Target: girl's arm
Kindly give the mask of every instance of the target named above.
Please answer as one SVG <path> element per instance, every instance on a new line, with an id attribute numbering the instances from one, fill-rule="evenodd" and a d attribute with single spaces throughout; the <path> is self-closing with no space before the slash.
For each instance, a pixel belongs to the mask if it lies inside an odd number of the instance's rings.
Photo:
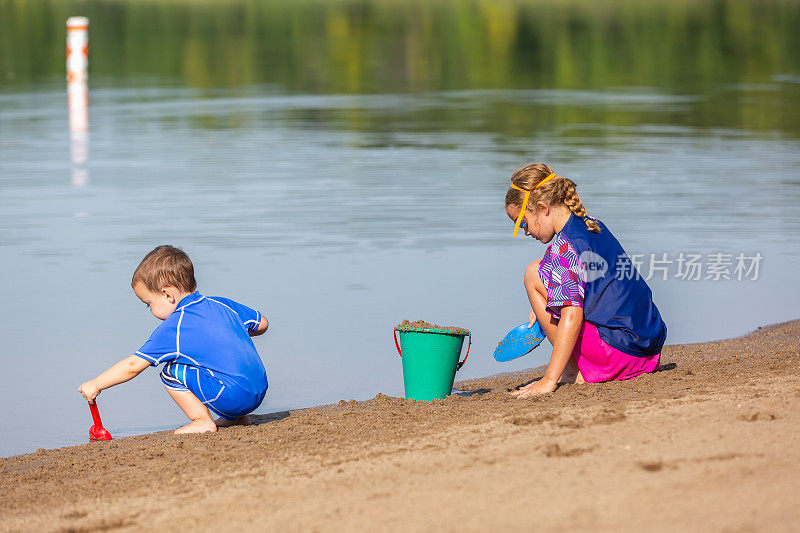
<path id="1" fill-rule="evenodd" d="M 561 316 L 557 328 L 553 350 L 548 367 L 543 378 L 528 385 L 511 394 L 523 398 L 539 394 L 549 393 L 556 389 L 558 382 L 570 359 L 581 327 L 584 319 L 583 308 L 576 306 L 562 307 Z"/>
<path id="2" fill-rule="evenodd" d="M 132 355 L 120 361 L 94 379 L 81 384 L 78 390 L 90 403 L 94 403 L 94 400 L 101 391 L 121 383 L 126 382 L 138 375 L 150 365 L 150 362 L 136 355 Z"/>

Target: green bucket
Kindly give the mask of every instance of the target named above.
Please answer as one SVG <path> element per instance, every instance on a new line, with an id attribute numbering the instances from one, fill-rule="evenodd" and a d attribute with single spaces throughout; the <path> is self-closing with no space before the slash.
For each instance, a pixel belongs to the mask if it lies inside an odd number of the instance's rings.
<path id="1" fill-rule="evenodd" d="M 421 328 L 399 329 L 395 328 L 395 343 L 402 360 L 405 394 L 408 399 L 428 401 L 438 398 L 443 398 L 451 393 L 456 371 L 460 369 L 466 361 L 471 345 L 471 338 L 469 334 L 455 333 L 447 329 Z M 469 337 L 467 353 L 463 361 L 458 361 L 465 336 Z"/>

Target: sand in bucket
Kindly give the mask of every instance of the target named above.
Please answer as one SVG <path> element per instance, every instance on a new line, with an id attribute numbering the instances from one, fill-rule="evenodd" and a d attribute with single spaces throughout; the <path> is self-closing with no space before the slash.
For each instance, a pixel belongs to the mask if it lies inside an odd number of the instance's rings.
<path id="1" fill-rule="evenodd" d="M 471 335 L 468 330 L 458 327 L 445 327 L 418 320 L 414 322 L 405 320 L 395 327 L 395 343 L 402 360 L 405 394 L 408 399 L 428 401 L 438 398 L 443 398 L 451 393 L 456 371 L 466 362 L 471 344 Z M 459 362 L 459 358 L 465 337 L 469 338 L 467 353 L 463 361 Z"/>

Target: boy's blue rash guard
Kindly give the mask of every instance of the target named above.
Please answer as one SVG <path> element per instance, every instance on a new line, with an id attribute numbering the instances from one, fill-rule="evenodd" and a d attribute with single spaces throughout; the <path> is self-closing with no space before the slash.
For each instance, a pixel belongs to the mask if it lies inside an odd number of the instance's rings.
<path id="1" fill-rule="evenodd" d="M 587 268 L 587 281 L 584 297 L 584 317 L 596 327 L 601 338 L 609 345 L 629 355 L 645 357 L 659 353 L 666 339 L 667 327 L 652 299 L 652 291 L 636 270 L 632 276 L 618 274 L 623 265 L 629 258 L 620 244 L 603 223 L 598 220 L 601 231 L 598 235 L 590 231 L 582 220 L 572 214 L 561 231 L 574 247 Z M 606 263 L 604 273 L 602 261 Z M 597 264 L 588 265 L 589 261 Z M 600 257 L 601 261 L 594 254 Z"/>
<path id="2" fill-rule="evenodd" d="M 198 291 L 180 300 L 176 310 L 156 328 L 146 342 L 135 354 L 154 365 L 172 362 L 198 370 L 186 373 L 189 387 L 202 402 L 226 418 L 235 417 L 255 409 L 263 400 L 268 384 L 264 366 L 248 332 L 257 329 L 262 318 L 259 312 L 227 298 L 202 296 Z"/>

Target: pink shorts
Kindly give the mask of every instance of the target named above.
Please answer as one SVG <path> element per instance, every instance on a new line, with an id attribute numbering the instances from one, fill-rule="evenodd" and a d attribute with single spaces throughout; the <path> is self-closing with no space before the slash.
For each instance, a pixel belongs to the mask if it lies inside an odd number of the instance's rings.
<path id="1" fill-rule="evenodd" d="M 599 335 L 597 328 L 589 322 L 584 320 L 577 339 L 572 355 L 585 381 L 591 383 L 615 380 L 623 380 L 632 379 L 644 373 L 654 372 L 658 367 L 661 353 L 646 357 L 632 356 L 608 345 Z"/>

